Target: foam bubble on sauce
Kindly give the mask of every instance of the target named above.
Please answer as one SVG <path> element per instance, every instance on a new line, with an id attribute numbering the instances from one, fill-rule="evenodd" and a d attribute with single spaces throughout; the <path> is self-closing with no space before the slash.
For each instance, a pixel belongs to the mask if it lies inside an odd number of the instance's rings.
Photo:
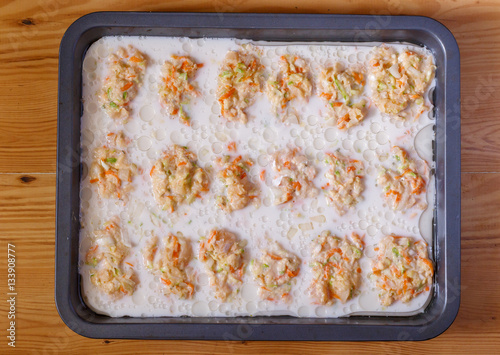
<path id="1" fill-rule="evenodd" d="M 260 166 L 265 167 L 269 164 L 270 160 L 270 158 L 266 155 L 259 155 L 259 156 L 257 161 Z"/>
<path id="2" fill-rule="evenodd" d="M 161 129 L 154 130 L 153 137 L 159 141 L 161 141 L 167 138 L 167 135 L 165 130 Z"/>
<path id="3" fill-rule="evenodd" d="M 172 131 L 170 135 L 170 140 L 175 144 L 181 144 L 182 140 L 182 137 L 180 133 L 176 131 Z"/>
<path id="4" fill-rule="evenodd" d="M 96 70 L 97 66 L 97 59 L 92 56 L 86 56 L 83 62 L 82 69 L 87 72 L 92 72 Z"/>
<path id="5" fill-rule="evenodd" d="M 256 150 L 259 148 L 260 144 L 259 140 L 256 138 L 250 138 L 248 141 L 248 145 L 251 149 Z"/>
<path id="6" fill-rule="evenodd" d="M 283 122 L 287 125 L 299 124 L 299 117 L 294 113 L 288 113 L 283 120 Z"/>
<path id="7" fill-rule="evenodd" d="M 380 132 L 381 128 L 381 125 L 379 123 L 375 122 L 370 125 L 370 131 L 375 134 L 379 132 Z"/>
<path id="8" fill-rule="evenodd" d="M 433 212 L 432 208 L 427 208 L 422 214 L 419 220 L 419 228 L 418 228 L 423 239 L 430 245 L 432 244 L 432 233 L 433 229 L 432 226 L 433 216 Z"/>
<path id="9" fill-rule="evenodd" d="M 376 142 L 381 145 L 382 145 L 386 144 L 389 140 L 389 138 L 386 132 L 378 132 L 376 136 Z"/>
<path id="10" fill-rule="evenodd" d="M 377 233 L 377 227 L 373 225 L 369 225 L 371 226 L 368 226 L 367 231 L 368 235 L 373 236 Z"/>
<path id="11" fill-rule="evenodd" d="M 83 201 L 89 201 L 91 199 L 92 195 L 92 190 L 89 188 L 85 188 L 80 191 L 80 196 Z"/>
<path id="12" fill-rule="evenodd" d="M 98 45 L 95 51 L 99 57 L 103 59 L 108 57 L 109 53 L 109 52 L 108 48 L 104 45 Z"/>
<path id="13" fill-rule="evenodd" d="M 357 152 L 359 153 L 364 151 L 367 147 L 366 141 L 362 140 L 356 140 L 353 144 L 353 149 Z"/>
<path id="14" fill-rule="evenodd" d="M 307 317 L 310 313 L 309 307 L 305 306 L 301 306 L 300 308 L 299 306 L 297 313 L 299 317 Z"/>
<path id="15" fill-rule="evenodd" d="M 329 142 L 333 142 L 338 139 L 338 135 L 337 131 L 333 128 L 328 128 L 325 132 L 325 139 Z"/>
<path id="16" fill-rule="evenodd" d="M 367 135 L 368 134 L 364 131 L 360 131 L 362 130 L 358 131 L 356 134 L 356 136 L 359 140 L 363 140 Z"/>
<path id="17" fill-rule="evenodd" d="M 92 102 L 91 102 L 85 105 L 85 111 L 89 113 L 90 114 L 94 114 L 96 113 L 98 108 L 96 103 Z"/>
<path id="18" fill-rule="evenodd" d="M 371 150 L 365 150 L 363 153 L 363 158 L 368 162 L 369 162 L 373 161 L 376 157 L 375 153 Z"/>
<path id="19" fill-rule="evenodd" d="M 217 139 L 222 142 L 226 142 L 228 141 L 228 137 L 225 133 L 221 132 L 215 132 L 214 134 Z"/>
<path id="20" fill-rule="evenodd" d="M 198 316 L 205 316 L 209 314 L 210 310 L 210 309 L 207 303 L 203 301 L 199 301 L 195 303 L 194 303 L 192 307 L 192 309 L 193 315 Z"/>
<path id="21" fill-rule="evenodd" d="M 253 285 L 243 285 L 241 293 L 242 298 L 246 301 L 257 301 L 259 300 L 259 296 L 258 296 L 256 287 Z"/>
<path id="22" fill-rule="evenodd" d="M 153 149 L 149 149 L 146 154 L 149 159 L 152 160 L 157 160 L 159 157 L 161 153 L 161 151 Z M 143 166 L 147 166 L 150 164 L 144 164 L 143 162 Z"/>
<path id="23" fill-rule="evenodd" d="M 94 135 L 92 131 L 88 129 L 84 129 L 83 131 L 82 129 L 81 139 L 81 143 L 82 147 L 87 147 L 91 146 L 94 140 Z"/>
<path id="24" fill-rule="evenodd" d="M 142 151 L 146 151 L 150 149 L 152 145 L 152 141 L 150 137 L 145 136 L 141 136 L 137 141 L 137 145 L 138 149 Z"/>
<path id="25" fill-rule="evenodd" d="M 154 108 L 150 105 L 144 105 L 140 110 L 139 114 L 142 120 L 146 122 L 150 122 L 153 118 L 155 114 L 155 112 Z"/>
<path id="26" fill-rule="evenodd" d="M 342 147 L 346 150 L 351 150 L 353 147 L 353 143 L 352 141 L 348 139 L 344 139 L 343 141 L 342 139 Z"/>
<path id="27" fill-rule="evenodd" d="M 362 62 L 366 60 L 367 57 L 366 54 L 360 51 L 357 54 L 357 58 L 358 62 Z"/>
<path id="28" fill-rule="evenodd" d="M 82 201 L 81 204 L 82 209 L 86 209 L 85 210 L 89 208 L 90 207 L 90 203 L 87 201 Z"/>
<path id="29" fill-rule="evenodd" d="M 198 150 L 198 159 L 205 162 L 209 161 L 210 155 L 210 147 L 208 146 L 204 146 Z"/>
<path id="30" fill-rule="evenodd" d="M 266 128 L 263 133 L 263 137 L 265 141 L 270 143 L 274 142 L 277 138 L 277 134 L 276 131 L 271 128 Z"/>
<path id="31" fill-rule="evenodd" d="M 214 142 L 216 143 L 213 143 L 211 147 L 214 154 L 220 154 L 222 152 L 223 148 L 222 144 L 218 142 Z"/>
<path id="32" fill-rule="evenodd" d="M 316 316 L 321 317 L 325 317 L 328 313 L 328 308 L 324 306 L 318 306 L 320 307 L 316 307 L 315 312 Z"/>
<path id="33" fill-rule="evenodd" d="M 307 121 L 310 126 L 313 126 L 317 124 L 318 122 L 318 118 L 319 117 L 315 116 L 312 115 L 308 117 Z"/>
<path id="34" fill-rule="evenodd" d="M 414 145 L 417 152 L 421 159 L 428 161 L 432 161 L 432 157 L 433 153 L 432 148 L 432 144 L 434 137 L 434 129 L 433 125 L 429 125 L 424 128 L 415 136 Z"/>
<path id="35" fill-rule="evenodd" d="M 193 50 L 193 46 L 190 42 L 186 42 L 188 43 L 183 44 L 182 48 L 185 52 L 189 53 Z"/>

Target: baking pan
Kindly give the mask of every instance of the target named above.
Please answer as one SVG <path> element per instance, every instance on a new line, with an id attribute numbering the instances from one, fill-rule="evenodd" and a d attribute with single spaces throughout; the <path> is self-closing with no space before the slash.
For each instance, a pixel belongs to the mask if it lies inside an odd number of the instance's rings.
<path id="1" fill-rule="evenodd" d="M 449 327 L 457 315 L 460 301 L 460 71 L 458 46 L 452 34 L 439 22 L 426 17 L 396 16 L 254 14 L 101 12 L 84 16 L 71 25 L 61 41 L 59 65 L 58 128 L 56 227 L 55 300 L 61 318 L 74 331 L 84 336 L 98 338 L 263 340 L 423 340 L 437 336 Z M 80 293 L 80 276 L 78 270 L 80 187 L 80 120 L 82 112 L 82 64 L 86 51 L 93 42 L 102 37 L 112 35 L 210 37 L 228 37 L 253 40 L 296 42 L 407 42 L 427 47 L 434 55 L 437 68 L 434 100 L 436 121 L 435 158 L 436 200 L 433 227 L 433 256 L 436 266 L 432 299 L 423 312 L 412 316 L 355 316 L 340 318 L 296 318 L 288 316 L 265 316 L 225 318 L 203 317 L 113 318 L 97 314 L 86 306 Z"/>

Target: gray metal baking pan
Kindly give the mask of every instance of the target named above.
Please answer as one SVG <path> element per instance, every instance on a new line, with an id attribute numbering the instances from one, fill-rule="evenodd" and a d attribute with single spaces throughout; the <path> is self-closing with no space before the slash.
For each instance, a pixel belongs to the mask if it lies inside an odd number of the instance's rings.
<path id="1" fill-rule="evenodd" d="M 101 12 L 83 16 L 70 26 L 61 41 L 59 64 L 56 229 L 55 300 L 60 317 L 73 331 L 86 337 L 103 338 L 242 340 L 425 340 L 441 334 L 452 324 L 458 312 L 460 301 L 460 62 L 458 46 L 453 36 L 445 26 L 430 18 L 409 16 L 321 15 L 295 14 L 146 13 L 128 12 Z M 313 42 L 408 42 L 427 47 L 435 57 L 437 67 L 434 99 L 436 120 L 435 161 L 436 188 L 433 257 L 436 267 L 432 299 L 422 313 L 408 317 L 385 316 L 354 316 L 342 318 L 295 318 L 291 316 L 215 318 L 164 317 L 154 318 L 113 318 L 97 314 L 86 306 L 80 294 L 80 276 L 78 270 L 80 187 L 80 130 L 82 79 L 82 64 L 86 51 L 92 43 L 102 37 L 112 35 L 211 37 L 228 37 L 263 41 Z"/>

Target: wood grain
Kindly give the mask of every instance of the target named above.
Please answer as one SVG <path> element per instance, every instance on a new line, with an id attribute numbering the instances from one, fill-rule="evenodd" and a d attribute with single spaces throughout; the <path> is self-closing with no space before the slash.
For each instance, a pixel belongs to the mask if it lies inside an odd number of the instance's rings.
<path id="1" fill-rule="evenodd" d="M 18 351 L 22 353 L 120 353 L 136 352 L 186 354 L 198 353 L 217 354 L 265 354 L 284 353 L 301 354 L 309 352 L 346 354 L 405 353 L 496 353 L 500 344 L 500 193 L 500 122 L 497 118 L 497 103 L 500 99 L 500 0 L 464 0 L 405 2 L 400 0 L 345 2 L 311 1 L 217 0 L 212 1 L 178 0 L 159 3 L 153 0 L 89 1 L 81 4 L 63 0 L 31 1 L 2 1 L 0 5 L 0 121 L 0 248 L 4 256 L 8 243 L 15 243 L 17 252 L 17 289 Z M 101 340 L 82 338 L 67 328 L 58 316 L 54 301 L 54 250 L 57 88 L 58 47 L 64 32 L 71 23 L 87 12 L 117 10 L 130 11 L 284 12 L 294 13 L 334 13 L 412 15 L 430 16 L 444 23 L 455 34 L 461 50 L 462 114 L 462 298 L 460 314 L 450 329 L 436 339 L 421 343 L 395 342 L 388 343 L 240 342 L 164 341 Z M 0 327 L 7 326 L 7 304 L 0 298 Z M 2 271 L 0 275 L 0 293 L 5 295 L 7 274 Z M 1 257 L 0 270 L 6 269 L 6 257 Z M 0 342 L 0 354 L 7 351 L 6 343 Z"/>

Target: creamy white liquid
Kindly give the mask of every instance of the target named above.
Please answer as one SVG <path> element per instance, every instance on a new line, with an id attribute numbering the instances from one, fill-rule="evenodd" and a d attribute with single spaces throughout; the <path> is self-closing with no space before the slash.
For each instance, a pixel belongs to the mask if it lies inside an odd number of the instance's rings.
<path id="1" fill-rule="evenodd" d="M 81 184 L 80 271 L 82 275 L 84 301 L 96 312 L 116 317 L 181 316 L 288 315 L 302 317 L 337 317 L 351 314 L 406 315 L 421 312 L 430 298 L 430 292 L 424 293 L 408 303 L 396 302 L 388 307 L 380 306 L 375 288 L 368 278 L 375 244 L 386 235 L 391 234 L 423 238 L 432 246 L 432 209 L 434 205 L 434 176 L 430 178 L 427 190 L 428 210 L 411 209 L 405 213 L 393 212 L 385 202 L 380 188 L 375 186 L 378 169 L 382 166 L 390 167 L 390 148 L 396 144 L 407 150 L 412 158 L 422 157 L 432 166 L 433 112 L 425 112 L 418 120 L 396 121 L 380 114 L 373 104 L 363 123 L 344 132 L 325 119 L 327 112 L 324 101 L 314 94 L 307 103 L 301 101 L 291 104 L 289 120 L 300 122 L 284 125 L 271 111 L 271 107 L 264 93 L 260 94 L 255 104 L 248 110 L 249 122 L 245 125 L 229 122 L 219 116 L 220 109 L 215 96 L 219 66 L 228 50 L 238 49 L 246 40 L 142 37 L 105 37 L 94 43 L 88 50 L 83 65 L 82 164 L 90 168 L 94 149 L 103 144 L 107 133 L 122 130 L 133 140 L 127 150 L 129 160 L 144 171 L 133 180 L 134 189 L 127 204 L 114 200 L 99 199 L 95 185 L 91 185 L 85 169 Z M 214 298 L 203 266 L 196 258 L 189 266 L 196 275 L 195 294 L 193 300 L 179 300 L 174 296 L 167 297 L 161 291 L 161 282 L 144 267 L 141 249 L 153 233 L 161 237 L 180 230 L 190 241 L 197 256 L 199 239 L 214 227 L 228 229 L 247 242 L 245 253 L 248 262 L 259 255 L 267 237 L 278 241 L 283 247 L 299 256 L 302 261 L 301 271 L 294 281 L 291 304 L 259 300 L 257 287 L 247 267 L 241 292 L 232 303 L 222 303 Z M 215 196 L 220 193 L 222 186 L 212 173 L 211 191 L 200 201 L 181 207 L 173 214 L 158 209 L 152 194 L 149 171 L 166 146 L 174 143 L 187 146 L 197 154 L 201 167 L 214 166 L 214 158 L 227 152 L 226 147 L 231 140 L 236 142 L 239 154 L 248 154 L 256 163 L 249 174 L 261 190 L 261 206 L 257 209 L 251 206 L 228 215 L 215 206 Z M 314 182 L 318 188 L 326 184 L 323 152 L 333 152 L 338 149 L 344 154 L 364 162 L 366 170 L 364 200 L 344 216 L 339 217 L 334 208 L 327 206 L 322 192 L 317 198 L 276 206 L 272 204 L 272 171 L 268 155 L 288 145 L 301 147 L 319 170 Z M 339 237 L 354 231 L 364 236 L 366 246 L 364 255 L 360 261 L 363 277 L 360 295 L 344 304 L 339 302 L 329 307 L 313 305 L 307 291 L 312 279 L 310 260 L 310 241 L 326 228 Z M 133 264 L 140 281 L 133 295 L 115 301 L 100 293 L 90 282 L 89 267 L 83 263 L 93 231 L 114 216 L 120 217 L 122 230 L 131 247 L 127 262 Z M 106 57 L 118 47 L 132 44 L 147 56 L 148 63 L 143 86 L 131 104 L 131 117 L 124 125 L 108 117 L 100 107 L 96 96 L 106 75 Z M 182 125 L 177 118 L 171 119 L 160 106 L 157 85 L 162 64 L 174 54 L 191 56 L 196 62 L 204 64 L 195 77 L 202 97 L 191 100 L 186 110 L 191 118 L 191 128 Z M 366 64 L 375 43 L 365 44 L 312 43 L 301 44 L 254 42 L 263 52 L 262 62 L 266 68 L 266 76 L 278 69 L 278 58 L 285 53 L 297 54 L 307 60 L 315 77 L 323 66 L 339 61 L 347 65 Z M 404 44 L 392 44 L 398 48 L 410 47 L 413 51 L 424 52 L 423 48 Z M 258 177 L 262 169 L 266 169 L 266 180 L 263 184 Z M 366 85 L 364 96 L 370 97 L 370 88 Z M 433 107 L 428 98 L 429 89 L 426 95 L 427 106 Z"/>

